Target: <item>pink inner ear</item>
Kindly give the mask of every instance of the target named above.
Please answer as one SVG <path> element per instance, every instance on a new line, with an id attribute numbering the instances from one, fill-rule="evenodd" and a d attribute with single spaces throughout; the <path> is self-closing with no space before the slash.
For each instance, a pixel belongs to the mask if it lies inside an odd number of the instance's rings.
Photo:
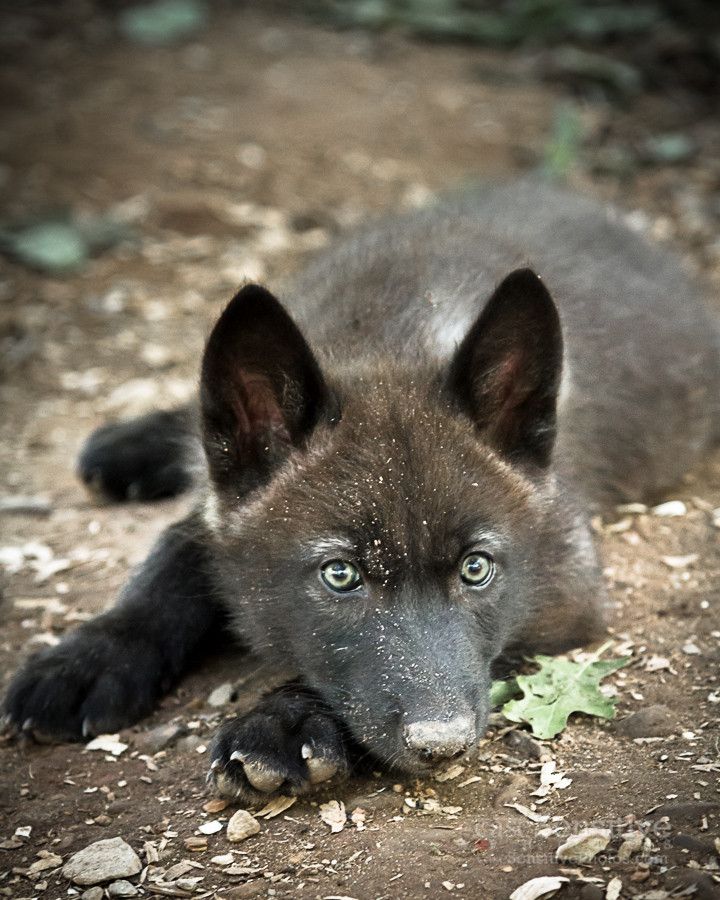
<path id="1" fill-rule="evenodd" d="M 516 349 L 503 358 L 492 371 L 484 390 L 485 395 L 490 398 L 498 412 L 511 409 L 523 402 L 527 395 L 527 390 L 523 377 L 524 354 L 520 349 Z"/>
<path id="2" fill-rule="evenodd" d="M 237 424 L 236 433 L 239 439 L 271 431 L 283 440 L 290 440 L 282 409 L 279 403 L 270 379 L 264 374 L 245 371 L 236 372 L 236 392 L 232 405 Z"/>

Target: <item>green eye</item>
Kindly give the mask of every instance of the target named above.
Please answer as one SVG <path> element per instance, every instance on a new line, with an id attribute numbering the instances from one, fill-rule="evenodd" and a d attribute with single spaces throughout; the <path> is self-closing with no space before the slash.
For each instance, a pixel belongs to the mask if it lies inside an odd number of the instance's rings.
<path id="1" fill-rule="evenodd" d="M 322 579 L 326 585 L 333 591 L 339 593 L 346 593 L 354 591 L 362 585 L 362 578 L 356 566 L 349 562 L 344 560 L 333 560 L 326 563 L 321 567 L 320 571 Z"/>
<path id="2" fill-rule="evenodd" d="M 489 554 L 481 552 L 473 552 L 466 555 L 462 561 L 461 565 L 460 574 L 463 581 L 467 584 L 476 587 L 483 587 L 489 584 L 493 580 L 495 573 L 495 564 L 493 558 Z"/>

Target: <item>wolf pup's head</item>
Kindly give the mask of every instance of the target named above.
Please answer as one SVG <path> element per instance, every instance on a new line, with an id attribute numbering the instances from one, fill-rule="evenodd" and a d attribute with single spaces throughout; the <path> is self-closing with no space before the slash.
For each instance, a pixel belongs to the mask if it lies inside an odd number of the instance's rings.
<path id="1" fill-rule="evenodd" d="M 413 771 L 467 749 L 482 732 L 487 718 L 491 663 L 528 627 L 553 588 L 554 571 L 566 567 L 567 534 L 556 510 L 557 489 L 548 469 L 554 440 L 562 345 L 559 317 L 550 295 L 532 271 L 512 273 L 496 290 L 448 363 L 394 360 L 355 350 L 346 342 L 313 350 L 273 295 L 256 285 L 243 288 L 224 311 L 209 339 L 202 366 L 201 391 L 204 437 L 211 484 L 206 517 L 215 537 L 224 589 L 243 635 L 258 650 L 294 670 L 342 716 L 355 738 L 386 764 Z"/>

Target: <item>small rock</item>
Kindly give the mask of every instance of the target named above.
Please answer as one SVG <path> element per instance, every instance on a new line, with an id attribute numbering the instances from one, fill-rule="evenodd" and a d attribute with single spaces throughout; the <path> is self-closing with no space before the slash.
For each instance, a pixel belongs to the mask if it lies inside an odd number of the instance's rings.
<path id="1" fill-rule="evenodd" d="M 260 824 L 248 811 L 240 809 L 235 812 L 228 822 L 227 827 L 227 837 L 230 842 L 240 842 L 253 835 L 257 834 L 260 830 Z"/>
<path id="2" fill-rule="evenodd" d="M 201 836 L 191 836 L 185 839 L 184 844 L 187 850 L 194 852 L 200 852 L 206 850 L 208 845 L 207 837 Z"/>
<path id="3" fill-rule="evenodd" d="M 607 848 L 611 838 L 611 829 L 593 828 L 587 828 L 575 835 L 571 835 L 556 851 L 556 858 L 561 861 L 566 861 L 579 864 L 590 863 L 598 853 Z"/>
<path id="4" fill-rule="evenodd" d="M 53 509 L 49 500 L 46 496 L 36 495 L 29 496 L 25 495 L 0 496 L 0 513 L 10 514 L 46 516 L 50 514 Z"/>
<path id="5" fill-rule="evenodd" d="M 522 758 L 539 760 L 543 756 L 544 752 L 542 746 L 529 735 L 526 731 L 520 730 L 513 730 L 506 733 L 503 738 L 503 742 L 518 755 Z"/>
<path id="6" fill-rule="evenodd" d="M 633 739 L 641 737 L 662 737 L 670 735 L 677 731 L 678 725 L 675 714 L 667 707 L 659 704 L 649 706 L 630 715 L 617 722 L 616 729 L 619 734 Z"/>
<path id="7" fill-rule="evenodd" d="M 208 705 L 215 707 L 221 707 L 226 705 L 232 700 L 234 692 L 233 686 L 230 682 L 225 682 L 212 691 L 207 700 Z"/>
<path id="8" fill-rule="evenodd" d="M 635 831 L 628 834 L 623 835 L 622 843 L 618 850 L 618 860 L 621 862 L 626 862 L 630 860 L 631 856 L 639 852 L 643 849 L 644 839 L 644 835 L 639 831 Z"/>
<path id="9" fill-rule="evenodd" d="M 158 726 L 148 731 L 139 733 L 133 737 L 133 744 L 140 752 L 152 755 L 172 745 L 182 736 L 186 733 L 186 729 L 184 725 L 171 723 Z"/>
<path id="10" fill-rule="evenodd" d="M 27 874 L 30 878 L 54 868 L 58 868 L 62 863 L 62 857 L 47 851 L 40 851 L 40 858 L 29 867 Z"/>
<path id="11" fill-rule="evenodd" d="M 190 734 L 179 739 L 177 743 L 177 749 L 181 752 L 190 752 L 197 751 L 198 747 L 202 746 L 204 742 L 200 736 L 195 734 Z"/>
<path id="12" fill-rule="evenodd" d="M 206 802 L 202 807 L 204 811 L 210 814 L 215 814 L 224 810 L 228 805 L 228 801 L 220 798 L 215 798 Z"/>
<path id="13" fill-rule="evenodd" d="M 104 892 L 102 888 L 98 886 L 94 886 L 89 888 L 81 894 L 81 900 L 102 900 Z"/>
<path id="14" fill-rule="evenodd" d="M 142 869 L 141 861 L 133 849 L 120 837 L 95 842 L 71 856 L 62 871 L 63 876 L 76 884 L 84 886 L 94 885 L 105 881 L 137 875 Z"/>
<path id="15" fill-rule="evenodd" d="M 257 881 L 251 881 L 230 888 L 224 896 L 227 900 L 246 900 L 246 898 L 252 898 L 262 896 L 267 896 L 267 887 L 264 879 Z"/>
<path id="16" fill-rule="evenodd" d="M 198 829 L 202 835 L 211 835 L 217 833 L 222 830 L 222 823 L 218 820 L 211 820 L 201 824 Z"/>
<path id="17" fill-rule="evenodd" d="M 686 504 L 678 500 L 673 500 L 658 505 L 652 508 L 652 512 L 655 516 L 664 517 L 679 517 L 687 514 L 687 509 Z"/>
<path id="18" fill-rule="evenodd" d="M 107 890 L 109 896 L 121 898 L 128 897 L 135 897 L 138 893 L 138 889 L 127 880 L 118 880 L 108 885 Z"/>

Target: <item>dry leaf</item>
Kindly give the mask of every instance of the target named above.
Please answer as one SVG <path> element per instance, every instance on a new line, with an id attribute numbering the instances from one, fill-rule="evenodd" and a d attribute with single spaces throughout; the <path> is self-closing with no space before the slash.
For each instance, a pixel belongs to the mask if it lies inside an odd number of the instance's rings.
<path id="1" fill-rule="evenodd" d="M 292 806 L 296 802 L 297 797 L 282 796 L 282 795 L 269 801 L 256 815 L 261 818 L 270 819 L 284 812 Z"/>
<path id="2" fill-rule="evenodd" d="M 320 805 L 319 810 L 319 814 L 322 821 L 330 827 L 331 833 L 338 833 L 344 829 L 347 819 L 344 802 L 333 800 Z"/>
<path id="3" fill-rule="evenodd" d="M 541 876 L 528 881 L 514 890 L 510 896 L 509 900 L 537 900 L 537 898 L 544 897 L 555 892 L 560 889 L 562 885 L 569 882 L 568 877 L 556 876 Z"/>
<path id="4" fill-rule="evenodd" d="M 101 751 L 109 753 L 114 756 L 118 756 L 128 749 L 128 745 L 119 741 L 119 734 L 103 734 L 96 737 L 85 746 L 85 750 L 96 751 Z"/>
<path id="5" fill-rule="evenodd" d="M 465 770 L 465 766 L 459 764 L 455 764 L 435 776 L 435 780 L 442 783 L 453 780 L 461 775 Z"/>
<path id="6" fill-rule="evenodd" d="M 204 811 L 210 814 L 215 814 L 224 810 L 228 805 L 228 801 L 220 798 L 216 798 L 208 801 L 202 807 Z"/>
<path id="7" fill-rule="evenodd" d="M 505 803 L 504 806 L 515 810 L 529 820 L 539 824 L 543 824 L 548 822 L 551 817 L 548 815 L 544 815 L 534 812 L 524 805 L 515 803 L 509 804 Z"/>

